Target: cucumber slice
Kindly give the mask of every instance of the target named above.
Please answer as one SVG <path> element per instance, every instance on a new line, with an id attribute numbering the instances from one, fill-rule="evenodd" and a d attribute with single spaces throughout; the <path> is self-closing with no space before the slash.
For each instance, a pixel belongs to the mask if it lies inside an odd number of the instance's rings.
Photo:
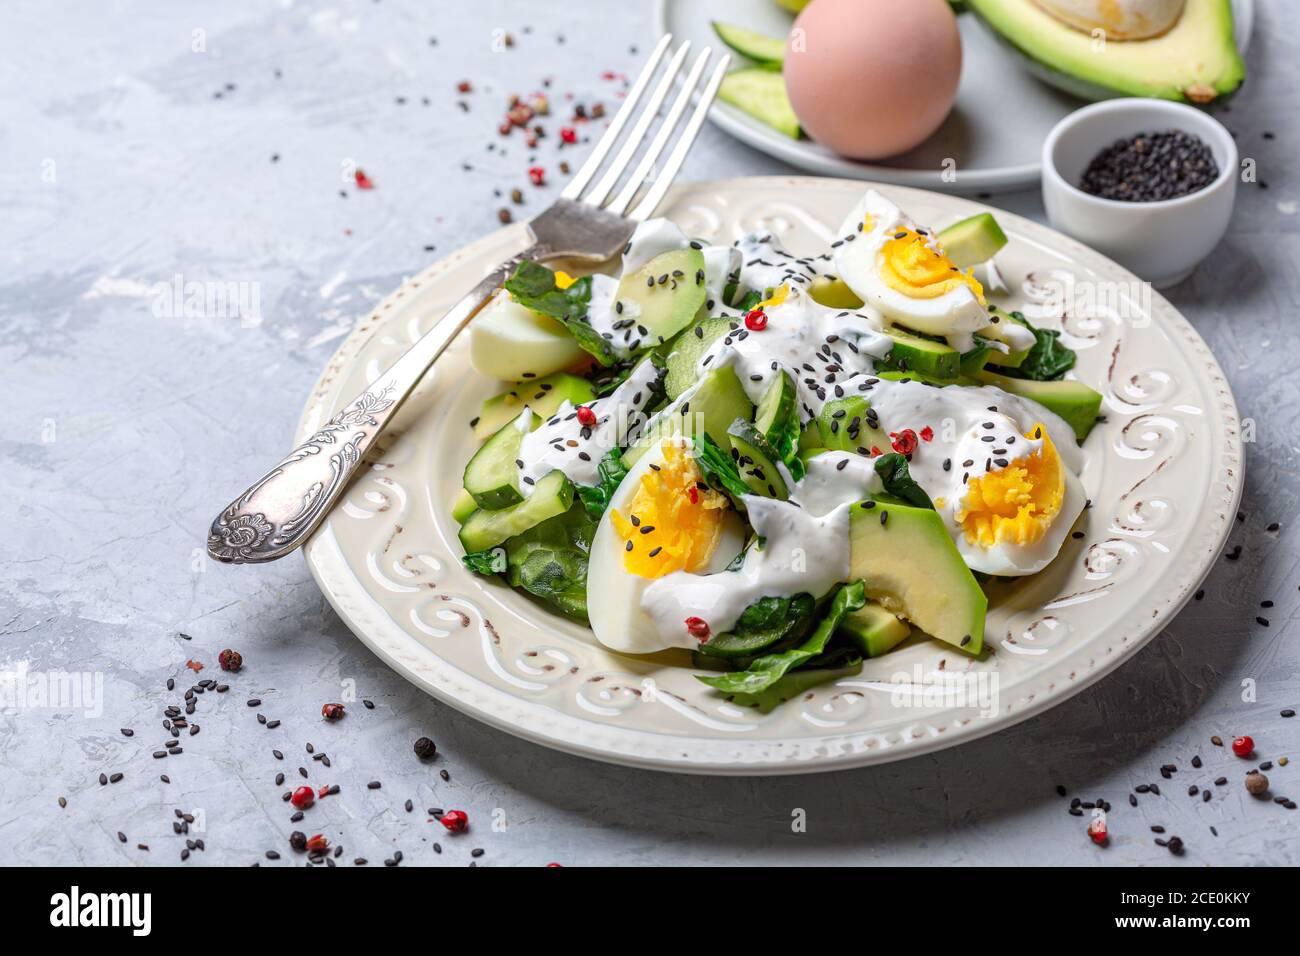
<path id="1" fill-rule="evenodd" d="M 479 449 L 464 468 L 463 485 L 481 509 L 498 509 L 512 505 L 522 500 L 516 463 L 524 432 L 517 417 L 499 429 Z"/>
<path id="2" fill-rule="evenodd" d="M 869 425 L 868 411 L 870 404 L 864 397 L 853 395 L 827 402 L 818 414 L 816 421 L 822 447 L 827 449 L 847 451 L 870 450 L 873 445 L 886 450 L 890 445 L 883 431 Z"/>
<path id="3" fill-rule="evenodd" d="M 799 122 L 788 99 L 783 77 L 780 73 L 758 67 L 733 71 L 724 78 L 718 93 L 719 99 L 739 109 L 759 121 L 794 139 L 798 139 L 800 135 Z"/>
<path id="4" fill-rule="evenodd" d="M 550 417 L 566 399 L 576 406 L 592 400 L 597 396 L 591 385 L 585 378 L 561 372 L 538 379 L 520 382 L 512 389 L 484 401 L 478 418 L 473 426 L 474 435 L 480 441 L 486 440 L 508 422 L 517 417 L 525 404 L 531 407 L 536 415 L 534 426 Z"/>
<path id="5" fill-rule="evenodd" d="M 780 70 L 784 60 L 786 43 L 786 39 L 767 36 L 738 26 L 712 21 L 711 25 L 715 33 L 728 47 L 769 70 Z"/>
<path id="6" fill-rule="evenodd" d="M 883 367 L 905 372 L 916 371 L 933 378 L 954 379 L 960 372 L 961 354 L 944 343 L 931 340 L 894 327 L 886 333 L 893 339 L 895 345 L 882 361 Z"/>
<path id="7" fill-rule="evenodd" d="M 972 377 L 984 369 L 987 363 L 998 353 L 989 345 L 977 344 L 973 349 L 960 355 L 960 375 L 968 377 Z M 980 338 L 976 335 L 976 342 L 980 343 Z"/>
<path id="8" fill-rule="evenodd" d="M 693 248 L 661 252 L 642 267 L 622 277 L 617 292 L 617 301 L 622 305 L 621 320 L 632 322 L 641 338 L 632 341 L 643 348 L 661 345 L 676 335 L 696 318 L 707 297 L 703 252 Z"/>
<path id="9" fill-rule="evenodd" d="M 981 213 L 963 220 L 939 232 L 936 236 L 949 260 L 959 268 L 965 269 L 991 259 L 1009 240 L 991 213 Z"/>
<path id="10" fill-rule="evenodd" d="M 782 458 L 747 419 L 736 419 L 727 431 L 732 447 L 732 457 L 737 463 L 741 477 L 756 495 L 784 500 L 788 498 L 788 490 L 776 463 Z"/>
<path id="11" fill-rule="evenodd" d="M 574 499 L 574 486 L 563 472 L 556 470 L 542 477 L 529 498 L 511 506 L 497 510 L 476 509 L 467 519 L 460 529 L 459 538 L 467 553 L 492 548 L 550 518 L 568 511 Z"/>
<path id="12" fill-rule="evenodd" d="M 663 438 L 687 432 L 694 434 L 701 430 L 715 441 L 725 451 L 731 447 L 726 429 L 739 417 L 749 421 L 753 414 L 753 406 L 733 369 L 728 366 L 708 371 L 681 405 L 670 406 L 648 424 L 641 437 L 623 452 L 623 463 L 630 470 L 646 449 L 656 444 Z"/>
<path id="13" fill-rule="evenodd" d="M 453 502 L 451 513 L 454 520 L 459 524 L 463 524 L 468 517 L 477 508 L 477 504 L 472 495 L 462 487 Z"/>
<path id="14" fill-rule="evenodd" d="M 757 405 L 755 416 L 755 428 L 783 460 L 787 459 L 796 448 L 800 435 L 797 388 L 790 374 L 783 370 L 773 380 Z"/>
<path id="15" fill-rule="evenodd" d="M 715 341 L 737 326 L 733 320 L 719 317 L 705 317 L 685 330 L 674 342 L 672 349 L 664 359 L 667 371 L 664 379 L 666 392 L 670 400 L 675 399 L 696 383 L 699 377 L 698 363 Z"/>

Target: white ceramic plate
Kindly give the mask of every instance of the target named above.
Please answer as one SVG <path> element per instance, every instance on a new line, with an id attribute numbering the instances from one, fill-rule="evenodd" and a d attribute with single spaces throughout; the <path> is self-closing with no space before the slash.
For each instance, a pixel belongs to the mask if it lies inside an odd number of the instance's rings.
<path id="1" fill-rule="evenodd" d="M 1002 191 L 1033 186 L 1039 181 L 1041 145 L 1052 126 L 1084 102 L 1042 83 L 1025 70 L 1018 55 L 1006 48 L 971 12 L 958 16 L 963 46 L 963 75 L 952 114 L 932 137 L 911 152 L 876 164 L 846 159 L 809 140 L 794 141 L 727 104 L 717 102 L 709 114 L 715 124 L 744 143 L 800 169 L 822 175 L 863 179 L 954 192 Z M 770 0 L 657 0 L 656 27 L 682 40 L 690 40 L 695 48 L 723 46 L 709 24 L 714 20 L 738 24 L 771 35 L 787 35 L 793 17 Z M 1253 26 L 1253 0 L 1233 0 L 1237 44 L 1245 52 Z M 957 177 L 949 181 L 943 174 L 950 165 Z"/>
<path id="2" fill-rule="evenodd" d="M 397 671 L 441 700 L 508 732 L 588 757 L 651 768 L 722 774 L 801 773 L 884 762 L 957 744 L 1039 713 L 1108 673 L 1149 640 L 1193 593 L 1226 540 L 1240 495 L 1242 453 L 1234 401 L 1220 368 L 1195 330 L 1158 294 L 1144 305 L 1134 277 L 1110 261 L 1039 224 L 999 211 L 1010 244 L 997 257 L 1018 305 L 1072 280 L 1080 294 L 1138 291 L 1126 321 L 1109 307 L 1071 309 L 1062 323 L 1066 342 L 1079 352 L 1078 377 L 1103 392 L 1105 421 L 1089 436 L 1083 481 L 1094 504 L 1054 565 L 1036 577 L 991 591 L 985 660 L 974 661 L 935 641 L 915 641 L 882 658 L 865 662 L 861 675 L 825 685 L 764 715 L 731 706 L 695 679 L 684 651 L 637 659 L 596 646 L 588 630 L 552 615 L 508 587 L 463 571 L 450 505 L 474 444 L 468 424 L 482 400 L 501 388 L 470 370 L 464 335 L 407 403 L 373 467 L 361 476 L 306 549 L 310 568 L 329 601 L 357 635 Z M 525 228 L 516 223 L 430 267 L 384 301 L 339 348 L 312 394 L 298 428 L 303 439 L 434 322 L 493 265 L 526 245 Z M 796 177 L 741 179 L 677 187 L 663 209 L 691 235 L 725 242 L 753 229 L 775 230 L 796 253 L 819 253 L 865 186 L 859 182 Z M 954 197 L 896 187 L 880 187 L 919 221 L 939 228 L 987 207 Z M 896 696 L 937 674 L 957 675 L 978 694 L 972 701 L 912 699 L 907 707 Z"/>

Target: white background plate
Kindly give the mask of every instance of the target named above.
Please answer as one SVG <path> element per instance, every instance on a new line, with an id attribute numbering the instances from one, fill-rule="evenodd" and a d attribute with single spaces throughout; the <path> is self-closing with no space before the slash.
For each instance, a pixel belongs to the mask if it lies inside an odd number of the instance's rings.
<path id="1" fill-rule="evenodd" d="M 1033 78 L 973 13 L 958 16 L 963 46 L 963 75 L 953 111 L 935 135 L 911 152 L 876 164 L 844 159 L 808 139 L 794 141 L 727 104 L 717 102 L 709 114 L 715 124 L 744 143 L 801 169 L 823 175 L 864 179 L 946 191 L 974 192 L 1016 189 L 1036 185 L 1040 174 L 1040 152 L 1047 133 L 1061 118 L 1084 103 Z M 786 35 L 794 18 L 771 0 L 657 0 L 656 27 L 696 46 L 724 47 L 709 25 L 715 19 L 776 36 Z M 1233 0 L 1237 44 L 1244 53 L 1249 41 L 1253 20 L 1253 0 Z M 941 177 L 946 159 L 955 160 L 956 180 L 948 183 Z"/>
<path id="2" fill-rule="evenodd" d="M 1079 354 L 1077 376 L 1103 393 L 1106 419 L 1089 437 L 1083 480 L 1093 505 L 1053 566 L 1032 579 L 992 589 L 984 660 L 974 661 L 934 641 L 915 641 L 863 666 L 862 675 L 818 688 L 766 715 L 734 708 L 694 679 L 688 660 L 667 654 L 646 658 L 621 657 L 595 644 L 587 630 L 545 612 L 519 593 L 463 570 L 450 505 L 473 444 L 468 424 L 482 400 L 500 388 L 469 369 L 463 336 L 407 403 L 372 468 L 364 472 L 307 548 L 308 565 L 328 599 L 356 634 L 395 670 L 443 701 L 508 732 L 573 753 L 648 768 L 719 774 L 798 773 L 866 765 L 931 751 L 987 734 L 1046 709 L 1112 670 L 1149 640 L 1188 599 L 1223 546 L 1240 497 L 1242 456 L 1236 409 L 1227 381 L 1199 335 L 1162 297 L 1156 296 L 1125 320 L 1106 308 L 1071 310 L 1062 323 L 1065 339 Z M 491 266 L 526 245 L 525 228 L 516 223 L 435 264 L 387 298 L 349 337 L 323 373 L 299 423 L 304 438 L 430 325 Z M 752 229 L 773 230 L 798 254 L 820 253 L 864 185 L 842 180 L 770 177 L 692 184 L 673 190 L 663 211 L 693 236 L 727 242 Z M 1032 290 L 1071 280 L 1082 291 L 1132 289 L 1136 278 L 1092 251 L 1030 220 L 998 212 L 1011 242 L 998 256 L 1018 307 Z M 897 706 L 886 681 L 941 669 L 996 682 L 993 706 Z M 986 207 L 955 197 L 895 187 L 881 188 L 916 219 L 939 228 Z"/>

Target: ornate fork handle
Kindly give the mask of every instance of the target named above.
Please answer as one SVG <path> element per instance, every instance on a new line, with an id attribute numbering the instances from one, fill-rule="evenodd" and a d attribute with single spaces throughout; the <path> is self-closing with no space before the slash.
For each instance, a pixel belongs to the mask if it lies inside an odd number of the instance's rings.
<path id="1" fill-rule="evenodd" d="M 550 251 L 535 244 L 496 267 L 390 367 L 369 383 L 362 393 L 221 512 L 211 525 L 206 548 L 211 558 L 228 563 L 261 563 L 276 560 L 303 544 L 342 495 L 375 440 L 435 360 L 524 259 L 545 259 Z"/>

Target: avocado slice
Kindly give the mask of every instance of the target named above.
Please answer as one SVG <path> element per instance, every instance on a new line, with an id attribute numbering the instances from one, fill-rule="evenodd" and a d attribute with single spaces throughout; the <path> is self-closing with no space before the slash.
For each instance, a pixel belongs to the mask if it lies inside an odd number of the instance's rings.
<path id="1" fill-rule="evenodd" d="M 820 275 L 813 280 L 809 287 L 808 293 L 813 300 L 824 306 L 831 308 L 856 310 L 865 304 L 840 277 L 825 275 Z"/>
<path id="2" fill-rule="evenodd" d="M 665 357 L 666 376 L 664 380 L 666 393 L 670 399 L 675 399 L 696 383 L 699 377 L 698 366 L 700 360 L 718 338 L 739 327 L 735 320 L 722 317 L 706 317 L 698 320 L 673 340 Z"/>
<path id="3" fill-rule="evenodd" d="M 971 654 L 981 653 L 988 600 L 963 560 L 936 510 L 914 507 L 883 496 L 854 504 L 850 510 L 850 579 L 863 579 L 867 598 L 907 620 L 920 629 Z"/>
<path id="4" fill-rule="evenodd" d="M 484 442 L 504 425 L 518 416 L 525 404 L 531 407 L 536 415 L 534 427 L 553 414 L 566 399 L 576 406 L 592 400 L 596 397 L 591 384 L 584 378 L 559 371 L 542 378 L 521 382 L 509 390 L 484 401 L 478 417 L 473 424 L 474 437 Z"/>
<path id="5" fill-rule="evenodd" d="M 859 648 L 868 657 L 879 657 L 891 650 L 910 635 L 910 626 L 895 615 L 877 603 L 869 602 L 860 609 L 846 614 L 839 625 L 838 632 Z"/>
<path id="6" fill-rule="evenodd" d="M 622 309 L 622 322 L 629 323 L 628 331 L 636 337 L 630 343 L 633 348 L 662 345 L 692 323 L 706 301 L 704 258 L 701 250 L 689 248 L 667 251 L 656 256 L 640 268 L 622 277 L 618 286 L 617 301 Z"/>
<path id="7" fill-rule="evenodd" d="M 731 444 L 727 432 L 731 424 L 739 418 L 749 421 L 753 415 L 753 406 L 733 369 L 727 365 L 707 372 L 682 403 L 670 405 L 646 425 L 641 436 L 623 452 L 623 463 L 629 470 L 647 449 L 663 438 L 689 431 L 702 430 L 725 451 L 729 451 Z"/>
<path id="8" fill-rule="evenodd" d="M 984 369 L 975 376 L 980 383 L 995 386 L 1011 394 L 1034 401 L 1061 417 L 1071 426 L 1080 442 L 1085 440 L 1095 423 L 1102 399 L 1101 395 L 1081 382 L 1074 380 L 1037 381 L 1000 375 Z"/>
<path id="9" fill-rule="evenodd" d="M 1009 240 L 991 213 L 981 213 L 962 220 L 939 232 L 936 236 L 943 248 L 947 258 L 957 267 L 963 269 L 977 265 L 991 259 Z"/>
<path id="10" fill-rule="evenodd" d="M 1042 80 L 1085 99 L 1102 99 L 1120 95 L 1160 98 L 1204 104 L 1235 91 L 1244 80 L 1245 68 L 1234 41 L 1231 0 L 1188 0 L 1179 19 L 1166 32 L 1148 39 L 1097 43 L 1089 33 L 1070 26 L 1030 0 L 967 0 L 968 5 L 991 30 L 1025 58 L 1029 69 Z"/>

